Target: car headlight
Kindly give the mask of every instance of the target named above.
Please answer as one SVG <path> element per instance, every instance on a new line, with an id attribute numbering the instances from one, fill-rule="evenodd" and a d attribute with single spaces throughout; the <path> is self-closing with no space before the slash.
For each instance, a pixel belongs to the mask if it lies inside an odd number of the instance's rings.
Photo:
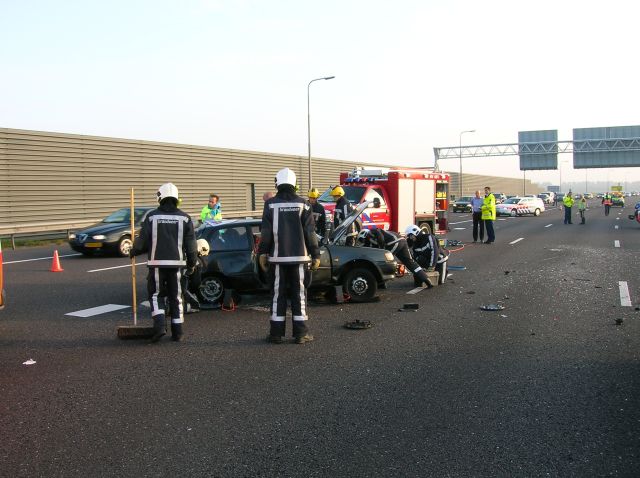
<path id="1" fill-rule="evenodd" d="M 106 236 L 104 235 L 96 235 L 92 236 L 93 239 L 98 240 L 105 240 L 106 238 Z"/>
<path id="2" fill-rule="evenodd" d="M 394 255 L 389 251 L 385 251 L 385 259 L 390 262 L 395 260 Z"/>
<path id="3" fill-rule="evenodd" d="M 76 238 L 76 234 L 72 233 L 68 235 L 69 239 L 74 239 Z"/>

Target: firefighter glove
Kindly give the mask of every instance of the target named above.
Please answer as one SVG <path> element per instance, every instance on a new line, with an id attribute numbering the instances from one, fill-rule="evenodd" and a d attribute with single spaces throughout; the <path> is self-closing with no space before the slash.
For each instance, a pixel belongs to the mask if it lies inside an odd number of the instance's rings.
<path id="1" fill-rule="evenodd" d="M 317 259 L 313 259 L 311 265 L 311 270 L 314 271 L 318 270 L 320 266 L 320 258 L 315 258 Z"/>
<path id="2" fill-rule="evenodd" d="M 259 263 L 260 267 L 263 271 L 267 271 L 268 269 L 268 258 L 267 254 L 261 254 L 259 257 Z"/>

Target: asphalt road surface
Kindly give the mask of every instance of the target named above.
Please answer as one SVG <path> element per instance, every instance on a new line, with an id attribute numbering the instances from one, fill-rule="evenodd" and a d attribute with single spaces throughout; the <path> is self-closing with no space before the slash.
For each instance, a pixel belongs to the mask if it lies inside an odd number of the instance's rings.
<path id="1" fill-rule="evenodd" d="M 443 286 L 410 294 L 414 283 L 407 277 L 391 282 L 377 303 L 355 304 L 312 303 L 310 327 L 317 340 L 305 345 L 265 343 L 268 326 L 268 297 L 246 296 L 235 312 L 207 311 L 185 316 L 186 342 L 176 344 L 165 338 L 160 344 L 117 340 L 115 327 L 132 323 L 129 260 L 121 258 L 76 256 L 65 246 L 58 247 L 64 272 L 49 272 L 53 246 L 3 251 L 7 307 L 0 312 L 0 477 L 210 477 L 539 477 L 636 476 L 640 475 L 640 224 L 626 218 L 632 208 L 614 208 L 608 218 L 595 200 L 584 224 L 563 225 L 560 211 L 551 209 L 540 216 L 498 219 L 495 245 L 468 244 L 452 253 L 451 264 L 467 268 L 455 271 Z M 451 239 L 471 241 L 471 217 L 467 214 L 451 214 Z M 346 330 L 342 324 L 353 319 L 370 319 L 375 327 L 360 331 Z M 68 314 L 110 304 L 124 308 L 82 317 Z M 144 301 L 146 266 L 137 267 L 139 302 Z M 481 304 L 504 304 L 504 311 L 480 311 Z M 419 303 L 417 312 L 399 312 L 405 303 Z M 149 324 L 148 309 L 140 308 L 141 323 Z"/>

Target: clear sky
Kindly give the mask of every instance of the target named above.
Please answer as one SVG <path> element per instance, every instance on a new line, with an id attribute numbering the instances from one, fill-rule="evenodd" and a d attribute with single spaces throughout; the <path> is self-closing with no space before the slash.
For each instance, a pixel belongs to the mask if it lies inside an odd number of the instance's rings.
<path id="1" fill-rule="evenodd" d="M 311 84 L 311 144 L 313 156 L 368 162 L 428 166 L 434 163 L 433 147 L 458 145 L 460 131 L 476 129 L 462 137 L 465 144 L 516 143 L 519 130 L 558 129 L 561 141 L 571 139 L 571 128 L 640 125 L 639 71 L 638 59 L 640 4 L 637 0 L 524 1 L 512 0 L 329 0 L 317 1 L 295 0 L 0 0 L 0 127 L 17 128 L 194 144 L 303 155 L 307 155 L 307 84 L 311 79 L 335 75 L 335 79 Z M 520 177 L 517 157 L 464 160 L 464 171 Z M 640 180 L 640 168 L 592 171 L 593 176 Z M 584 179 L 585 171 L 574 171 L 566 164 L 562 180 Z M 558 171 L 527 173 L 532 179 L 554 181 Z M 458 170 L 458 160 L 443 161 L 443 169 Z"/>

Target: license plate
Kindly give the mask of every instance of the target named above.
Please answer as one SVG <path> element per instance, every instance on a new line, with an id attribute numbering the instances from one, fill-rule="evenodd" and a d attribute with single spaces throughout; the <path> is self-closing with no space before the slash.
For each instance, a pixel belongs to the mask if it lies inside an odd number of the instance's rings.
<path id="1" fill-rule="evenodd" d="M 93 242 L 89 243 L 85 243 L 85 247 L 90 248 L 98 248 L 102 247 L 103 244 L 99 242 Z"/>

